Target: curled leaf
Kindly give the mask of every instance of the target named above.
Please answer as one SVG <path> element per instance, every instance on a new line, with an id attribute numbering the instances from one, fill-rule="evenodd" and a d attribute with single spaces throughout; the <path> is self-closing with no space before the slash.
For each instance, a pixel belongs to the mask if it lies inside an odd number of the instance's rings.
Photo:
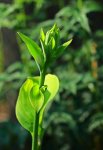
<path id="1" fill-rule="evenodd" d="M 57 76 L 50 74 L 46 75 L 46 76 L 45 80 L 44 85 L 47 85 L 47 90 L 45 90 L 44 95 L 44 103 L 42 108 L 40 112 L 40 123 L 42 123 L 43 116 L 45 109 L 49 102 L 51 102 L 58 91 L 59 87 L 59 81 L 57 77 Z"/>
<path id="2" fill-rule="evenodd" d="M 44 102 L 44 96 L 40 89 L 39 90 L 39 85 L 37 84 L 38 85 L 34 85 L 31 89 L 29 96 L 30 96 L 30 100 L 31 104 L 36 112 L 39 112 Z"/>
<path id="3" fill-rule="evenodd" d="M 29 79 L 27 79 L 20 89 L 19 95 L 17 100 L 16 107 L 16 116 L 21 125 L 30 132 L 32 133 L 33 131 L 34 113 L 35 115 L 36 112 L 32 106 L 30 100 L 29 95 L 30 91 L 34 84 L 33 85 L 33 80 Z M 37 81 L 35 82 L 38 82 L 38 78 L 34 79 Z"/>
<path id="4" fill-rule="evenodd" d="M 35 119 L 35 114 L 39 112 L 37 111 L 40 111 L 40 120 L 42 120 L 45 108 L 49 102 L 53 99 L 57 92 L 59 87 L 59 83 L 58 78 L 54 75 L 49 74 L 47 75 L 46 75 L 44 84 L 45 85 L 40 88 L 39 89 L 39 85 L 40 77 L 34 77 L 27 79 L 20 89 L 20 90 L 16 105 L 16 114 L 17 118 L 21 125 L 31 133 L 33 132 L 33 127 L 36 117 Z M 41 125 L 41 121 L 39 121 L 39 125 Z"/>

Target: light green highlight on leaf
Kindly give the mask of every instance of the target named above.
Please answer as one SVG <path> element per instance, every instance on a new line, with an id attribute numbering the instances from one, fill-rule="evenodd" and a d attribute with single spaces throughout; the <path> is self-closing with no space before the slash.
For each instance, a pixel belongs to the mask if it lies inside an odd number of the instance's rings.
<path id="1" fill-rule="evenodd" d="M 44 93 L 44 103 L 40 113 L 41 114 L 40 117 L 40 124 L 42 122 L 43 116 L 44 111 L 48 103 L 52 101 L 52 100 L 56 94 L 59 88 L 59 81 L 57 77 L 57 76 L 49 74 L 48 74 L 45 79 L 44 85 L 47 85 L 47 89 Z"/>
<path id="2" fill-rule="evenodd" d="M 30 93 L 29 97 L 30 95 L 30 100 L 31 104 L 36 112 L 39 112 L 44 102 L 44 96 L 40 89 L 39 90 L 39 85 L 37 84 L 38 85 L 34 85 L 31 89 Z"/>
<path id="3" fill-rule="evenodd" d="M 48 74 L 47 76 L 46 74 L 44 85 L 43 87 L 39 89 L 39 83 L 40 77 L 35 77 L 27 79 L 20 89 L 19 95 L 17 100 L 16 109 L 16 115 L 18 120 L 22 126 L 30 132 L 32 133 L 33 131 L 33 124 L 35 119 L 34 117 L 36 112 L 41 111 L 40 116 L 41 120 L 43 118 L 43 114 L 46 106 L 48 103 L 49 102 L 53 99 L 57 92 L 59 88 L 59 82 L 58 78 L 54 75 Z"/>
<path id="4" fill-rule="evenodd" d="M 45 39 L 45 35 L 43 29 L 41 27 L 40 33 L 40 37 L 43 42 Z"/>
<path id="5" fill-rule="evenodd" d="M 63 48 L 64 46 L 65 48 L 70 45 L 70 44 L 72 41 L 72 39 L 68 41 L 63 44 Z"/>
<path id="6" fill-rule="evenodd" d="M 33 130 L 33 126 L 34 116 L 35 111 L 32 106 L 30 100 L 29 95 L 30 91 L 33 86 L 33 81 L 31 79 L 27 79 L 20 89 L 19 95 L 17 100 L 16 107 L 16 115 L 18 120 L 22 126 L 30 132 L 34 131 Z M 38 81 L 37 77 L 35 80 L 38 82 Z"/>

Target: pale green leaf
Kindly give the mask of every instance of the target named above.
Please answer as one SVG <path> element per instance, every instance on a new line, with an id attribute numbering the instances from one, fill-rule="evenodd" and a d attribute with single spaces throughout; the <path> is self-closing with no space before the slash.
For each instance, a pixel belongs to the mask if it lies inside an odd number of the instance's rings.
<path id="1" fill-rule="evenodd" d="M 30 100 L 31 104 L 36 112 L 39 112 L 44 102 L 44 96 L 40 89 L 39 90 L 39 85 L 37 85 L 39 84 L 35 85 L 31 88 L 30 95 Z"/>
<path id="2" fill-rule="evenodd" d="M 50 33 L 49 30 L 46 34 L 45 39 L 45 45 L 47 45 L 49 41 L 50 37 Z"/>
<path id="3" fill-rule="evenodd" d="M 42 122 L 43 116 L 44 111 L 48 103 L 53 100 L 54 97 L 58 91 L 59 87 L 59 81 L 57 77 L 57 76 L 49 74 L 47 75 L 46 76 L 45 80 L 44 85 L 47 85 L 47 90 L 45 90 L 44 95 L 44 104 L 41 110 L 40 115 L 41 113 L 40 118 L 40 124 Z"/>
<path id="4" fill-rule="evenodd" d="M 36 112 L 31 104 L 30 100 L 29 95 L 31 89 L 35 83 L 38 84 L 39 84 L 39 79 L 40 78 L 36 77 L 32 79 L 27 79 L 20 89 L 19 95 L 17 100 L 16 107 L 16 116 L 21 125 L 30 132 L 32 133 L 33 129 L 34 115 Z"/>
<path id="5" fill-rule="evenodd" d="M 43 86 L 39 89 L 38 90 L 39 85 L 40 77 L 35 77 L 27 79 L 20 89 L 20 90 L 16 105 L 16 115 L 18 120 L 22 126 L 30 132 L 32 133 L 33 131 L 33 125 L 35 121 L 35 115 L 38 111 L 42 112 L 40 114 L 40 120 L 42 120 L 45 108 L 48 103 L 49 102 L 53 99 L 57 92 L 59 87 L 59 82 L 58 78 L 54 75 L 48 74 L 45 78 L 44 86 Z"/>
<path id="6" fill-rule="evenodd" d="M 41 38 L 40 41 L 43 53 L 44 58 L 44 62 L 46 62 L 46 57 L 45 48 L 45 44 L 43 40 Z"/>
<path id="7" fill-rule="evenodd" d="M 45 35 L 43 29 L 41 27 L 40 36 L 41 40 L 44 41 L 45 39 Z"/>
<path id="8" fill-rule="evenodd" d="M 55 39 L 52 37 L 49 42 L 48 44 L 49 50 L 56 48 L 55 47 Z"/>
<path id="9" fill-rule="evenodd" d="M 55 40 L 52 36 L 51 41 L 51 46 L 53 50 L 55 47 Z"/>
<path id="10" fill-rule="evenodd" d="M 45 104 L 46 104 L 48 100 L 48 102 L 53 99 L 57 92 L 59 88 L 59 81 L 56 75 L 49 74 L 47 75 L 46 76 L 45 80 L 44 85 L 47 85 L 47 89 L 44 94 L 45 100 Z"/>
<path id="11" fill-rule="evenodd" d="M 70 45 L 70 44 L 72 41 L 72 39 L 68 41 L 63 44 L 64 49 L 65 48 Z"/>

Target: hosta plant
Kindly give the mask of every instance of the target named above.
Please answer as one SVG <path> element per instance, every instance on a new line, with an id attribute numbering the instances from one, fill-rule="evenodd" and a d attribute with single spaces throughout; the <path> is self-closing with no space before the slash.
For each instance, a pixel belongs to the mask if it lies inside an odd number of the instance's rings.
<path id="1" fill-rule="evenodd" d="M 36 63 L 40 73 L 40 75 L 35 77 L 28 77 L 26 81 L 23 84 L 20 89 L 19 94 L 16 105 L 16 114 L 17 118 L 21 125 L 31 133 L 32 139 L 32 150 L 40 150 L 41 146 L 41 143 L 44 132 L 43 123 L 43 118 L 45 110 L 46 107 L 49 102 L 52 101 L 57 92 L 59 88 L 59 81 L 57 76 L 52 74 L 47 74 L 47 69 L 51 63 L 55 61 L 63 52 L 66 48 L 71 42 L 71 40 L 70 40 L 65 43 L 61 45 L 59 43 L 60 40 L 59 29 L 56 24 L 45 34 L 43 30 L 44 29 L 41 29 L 40 34 L 40 38 L 41 48 L 31 39 L 23 34 L 19 32 L 19 35 L 26 45 L 30 53 L 35 60 Z"/>

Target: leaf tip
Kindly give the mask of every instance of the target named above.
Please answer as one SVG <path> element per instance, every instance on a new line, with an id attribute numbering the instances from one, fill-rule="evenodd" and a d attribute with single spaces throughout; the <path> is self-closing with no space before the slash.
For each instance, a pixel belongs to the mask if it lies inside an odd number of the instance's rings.
<path id="1" fill-rule="evenodd" d="M 20 32 L 18 32 L 17 33 L 20 37 Z"/>
<path id="2" fill-rule="evenodd" d="M 21 40 L 23 36 L 24 36 L 21 32 L 17 32 L 17 33 L 21 38 Z"/>
<path id="3" fill-rule="evenodd" d="M 70 39 L 70 40 L 64 43 L 63 46 L 67 46 L 66 47 L 71 44 L 71 43 L 73 39 Z"/>

